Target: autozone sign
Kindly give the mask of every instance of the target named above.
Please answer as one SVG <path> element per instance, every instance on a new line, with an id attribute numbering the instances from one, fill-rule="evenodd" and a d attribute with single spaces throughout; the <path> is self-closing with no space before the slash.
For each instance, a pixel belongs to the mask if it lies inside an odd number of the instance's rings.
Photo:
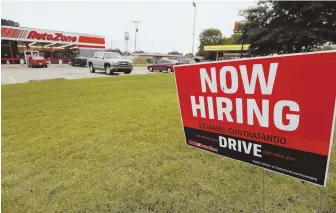
<path id="1" fill-rule="evenodd" d="M 77 42 L 78 40 L 78 36 L 74 35 L 67 35 L 63 33 L 59 32 L 46 31 L 42 32 L 37 30 L 31 29 L 20 28 L 2 27 L 1 30 L 1 34 L 3 38 L 8 38 L 26 40 L 34 40 L 49 41 L 70 42 Z"/>
<path id="2" fill-rule="evenodd" d="M 270 57 L 254 58 L 248 59 L 175 66 L 174 70 L 182 120 L 187 145 L 244 162 L 322 186 L 326 186 L 327 174 L 331 151 L 335 123 L 336 71 L 336 51 L 331 51 Z"/>
<path id="3" fill-rule="evenodd" d="M 94 48 L 105 49 L 105 38 L 102 36 L 87 35 L 83 34 L 66 32 L 61 32 L 48 30 L 34 29 L 18 27 L 2 26 L 1 29 L 1 33 L 2 39 L 14 40 L 23 41 L 37 42 L 46 43 L 65 43 L 76 44 L 80 47 L 87 48 Z"/>
<path id="4" fill-rule="evenodd" d="M 76 42 L 77 40 L 77 36 L 68 36 L 61 33 L 56 32 L 56 33 L 51 34 L 45 33 L 40 33 L 34 30 L 31 30 L 28 35 L 27 38 L 28 39 L 41 40 L 54 41 L 71 42 Z"/>

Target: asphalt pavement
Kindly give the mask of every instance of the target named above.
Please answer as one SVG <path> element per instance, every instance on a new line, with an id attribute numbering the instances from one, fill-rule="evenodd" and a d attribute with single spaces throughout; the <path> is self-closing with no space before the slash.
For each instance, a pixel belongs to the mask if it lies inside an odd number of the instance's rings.
<path id="1" fill-rule="evenodd" d="M 111 75 L 105 75 L 104 71 L 96 70 L 96 73 L 90 73 L 88 67 L 73 67 L 69 65 L 51 65 L 47 68 L 30 68 L 25 65 L 24 66 L 16 65 L 5 65 L 1 67 L 1 84 L 8 84 L 23 83 L 31 81 L 42 80 L 63 78 L 64 79 L 77 79 L 84 78 L 107 77 L 114 77 L 122 75 L 126 75 L 122 73 L 118 73 Z M 135 67 L 130 75 L 151 74 L 145 67 Z"/>

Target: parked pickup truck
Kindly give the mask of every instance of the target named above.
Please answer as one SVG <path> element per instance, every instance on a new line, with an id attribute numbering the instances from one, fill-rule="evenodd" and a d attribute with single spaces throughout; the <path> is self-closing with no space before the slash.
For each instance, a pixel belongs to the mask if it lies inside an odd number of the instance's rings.
<path id="1" fill-rule="evenodd" d="M 93 73 L 97 70 L 104 70 L 107 75 L 110 75 L 114 73 L 112 72 L 124 72 L 125 74 L 129 74 L 132 72 L 133 68 L 131 61 L 127 59 L 122 58 L 122 57 L 119 53 L 115 52 L 95 52 L 93 56 L 93 58 L 89 58 L 87 59 L 87 63 L 89 67 L 90 72 Z"/>

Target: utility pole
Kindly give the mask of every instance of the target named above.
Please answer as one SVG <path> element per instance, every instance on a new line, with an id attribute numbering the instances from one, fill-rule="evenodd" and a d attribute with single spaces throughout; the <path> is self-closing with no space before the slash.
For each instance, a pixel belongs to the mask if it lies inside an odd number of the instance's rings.
<path id="1" fill-rule="evenodd" d="M 192 3 L 194 8 L 195 8 L 194 13 L 194 21 L 193 32 L 193 36 L 192 51 L 193 56 L 194 54 L 194 44 L 195 32 L 195 28 L 196 14 L 196 3 L 194 2 Z"/>
<path id="2" fill-rule="evenodd" d="M 138 31 L 137 24 L 141 22 L 137 21 L 133 21 L 135 20 L 131 21 L 135 24 L 135 42 L 134 40 L 135 45 L 134 52 L 136 52 L 136 45 L 137 33 Z"/>

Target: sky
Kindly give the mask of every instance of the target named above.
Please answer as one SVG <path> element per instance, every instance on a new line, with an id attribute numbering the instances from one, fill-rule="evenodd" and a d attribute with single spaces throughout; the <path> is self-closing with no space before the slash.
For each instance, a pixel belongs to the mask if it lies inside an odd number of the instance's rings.
<path id="1" fill-rule="evenodd" d="M 6 0 L 1 2 L 1 8 L 2 18 L 9 19 L 20 23 L 20 26 L 34 28 L 98 35 L 105 36 L 107 48 L 120 48 L 123 52 L 126 48 L 124 37 L 124 31 L 129 31 L 128 49 L 130 52 L 134 51 L 135 26 L 132 20 L 139 20 L 137 39 L 137 50 L 142 50 L 146 52 L 155 52 L 166 53 L 174 50 L 186 54 L 192 51 L 193 28 L 194 18 L 194 8 L 191 1 L 112 1 L 108 2 L 104 1 L 97 2 L 89 1 L 20 1 Z M 196 1 L 196 20 L 194 53 L 199 45 L 198 37 L 201 31 L 207 28 L 219 28 L 224 36 L 230 36 L 233 32 L 234 22 L 245 19 L 239 15 L 239 10 L 244 9 L 255 4 L 255 1 Z"/>

